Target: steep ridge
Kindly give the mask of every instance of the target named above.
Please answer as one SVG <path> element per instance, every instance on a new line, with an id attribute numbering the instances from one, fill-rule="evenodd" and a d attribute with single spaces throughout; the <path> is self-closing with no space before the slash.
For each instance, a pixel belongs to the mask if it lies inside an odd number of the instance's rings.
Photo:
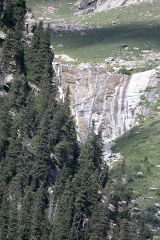
<path id="1" fill-rule="evenodd" d="M 63 98 L 63 90 L 69 85 L 71 92 L 71 105 L 73 114 L 76 120 L 77 128 L 80 140 L 84 141 L 91 126 L 92 121 L 95 121 L 96 130 L 102 130 L 106 160 L 110 154 L 110 149 L 112 141 L 125 133 L 138 123 L 139 116 L 147 114 L 149 110 L 142 104 L 140 104 L 141 100 L 146 93 L 145 97 L 148 98 L 151 103 L 154 103 L 159 96 L 155 91 L 155 86 L 159 83 L 160 79 L 156 77 L 156 70 L 150 70 L 145 72 L 133 74 L 131 77 L 126 75 L 114 74 L 108 73 L 104 66 L 99 66 L 87 65 L 82 64 L 78 67 L 66 65 L 62 65 L 56 64 L 55 68 L 60 84 L 60 93 Z M 147 89 L 151 88 L 152 90 L 144 92 Z"/>

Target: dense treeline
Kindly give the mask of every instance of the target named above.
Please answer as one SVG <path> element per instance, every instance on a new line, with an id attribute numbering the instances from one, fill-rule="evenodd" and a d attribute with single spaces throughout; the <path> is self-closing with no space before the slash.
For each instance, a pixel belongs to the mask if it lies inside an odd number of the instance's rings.
<path id="1" fill-rule="evenodd" d="M 103 240 L 113 236 L 113 239 L 128 240 L 133 239 L 130 229 L 128 209 L 126 209 L 119 214 L 117 202 L 126 198 L 128 202 L 131 194 L 127 192 L 124 197 L 121 193 L 123 186 L 120 179 L 119 184 L 110 181 L 108 174 L 108 167 L 102 160 L 103 158 L 101 133 L 94 134 L 95 127 L 93 122 L 92 128 L 85 144 L 81 145 L 77 142 L 77 137 L 75 124 L 70 111 L 70 96 L 69 87 L 66 91 L 64 101 L 58 100 L 58 95 L 56 79 L 52 66 L 52 63 L 54 55 L 50 47 L 50 36 L 49 27 L 44 29 L 42 21 L 40 22 L 29 45 L 23 43 L 23 29 L 24 17 L 26 10 L 25 1 L 19 0 L 8 0 L 2 23 L 4 29 L 7 29 L 7 37 L 2 50 L 4 62 L 7 64 L 15 63 L 16 67 L 15 75 L 8 94 L 0 98 L 0 168 L 1 172 L 0 177 L 0 240 L 79 240 L 83 239 L 90 240 Z M 112 220 L 117 225 L 116 229 L 111 228 Z M 114 213 L 109 207 L 111 203 L 114 208 Z M 142 240 L 144 234 L 140 232 Z M 106 184 L 111 186 L 109 190 Z"/>

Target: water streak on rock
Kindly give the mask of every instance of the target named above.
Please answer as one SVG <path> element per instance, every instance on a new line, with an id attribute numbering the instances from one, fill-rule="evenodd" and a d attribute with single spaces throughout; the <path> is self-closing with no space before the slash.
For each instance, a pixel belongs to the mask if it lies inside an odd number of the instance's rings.
<path id="1" fill-rule="evenodd" d="M 110 148 L 110 143 L 118 137 L 122 135 L 138 123 L 138 116 L 147 114 L 148 110 L 144 106 L 139 104 L 146 88 L 151 86 L 155 86 L 160 79 L 156 78 L 156 70 L 150 70 L 145 72 L 133 74 L 132 76 L 108 73 L 104 66 L 97 66 L 86 64 L 82 64 L 78 66 L 58 65 L 54 68 L 59 76 L 60 84 L 64 89 L 69 85 L 71 92 L 71 106 L 73 114 L 76 120 L 77 128 L 80 141 L 85 141 L 86 138 L 91 126 L 92 120 L 95 120 L 96 130 L 102 130 L 103 139 L 105 146 L 106 158 Z"/>

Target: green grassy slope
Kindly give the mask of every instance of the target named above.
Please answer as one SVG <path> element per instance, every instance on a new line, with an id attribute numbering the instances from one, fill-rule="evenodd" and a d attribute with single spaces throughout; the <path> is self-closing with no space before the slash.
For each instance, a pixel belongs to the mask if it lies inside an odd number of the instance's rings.
<path id="1" fill-rule="evenodd" d="M 27 0 L 27 5 L 34 13 L 36 18 L 37 17 L 51 18 L 51 20 L 60 19 L 65 18 L 69 20 L 69 18 L 74 16 L 74 3 L 77 1 L 73 0 Z"/>
<path id="2" fill-rule="evenodd" d="M 103 13 L 99 13 L 80 16 L 74 16 L 74 6 L 75 0 L 51 0 L 39 1 L 27 0 L 28 5 L 33 11 L 36 17 L 47 19 L 52 22 L 62 19 L 67 23 L 72 23 L 101 26 L 101 29 L 93 30 L 89 30 L 85 36 L 83 36 L 79 33 L 63 33 L 62 35 L 52 36 L 52 42 L 55 47 L 55 53 L 62 53 L 67 54 L 81 61 L 90 61 L 99 62 L 106 58 L 111 56 L 115 57 L 123 55 L 128 59 L 132 59 L 132 57 L 140 58 L 140 52 L 143 50 L 149 50 L 160 51 L 160 11 L 160 2 L 156 1 L 153 5 L 149 4 L 146 4 L 113 10 Z M 130 47 L 127 52 L 122 51 L 121 45 L 126 44 Z M 59 43 L 64 44 L 64 48 L 56 48 Z M 139 50 L 135 50 L 134 47 L 139 48 Z M 51 9 L 55 7 L 55 12 Z"/>
<path id="3" fill-rule="evenodd" d="M 147 215 L 147 209 L 150 216 L 147 220 L 150 223 L 156 221 L 155 212 L 155 208 L 154 210 L 155 203 L 160 203 L 160 118 L 158 108 L 157 109 L 158 112 L 154 114 L 144 121 L 138 126 L 134 128 L 129 132 L 118 140 L 114 148 L 114 152 L 119 152 L 123 155 L 125 162 L 123 169 L 125 172 L 127 178 L 127 182 L 126 187 L 132 189 L 134 197 L 143 211 L 144 209 Z M 121 162 L 115 164 L 111 171 L 111 179 L 119 175 L 120 171 L 122 171 L 122 162 Z M 140 171 L 142 173 L 139 175 Z M 150 210 L 153 209 L 153 211 Z"/>

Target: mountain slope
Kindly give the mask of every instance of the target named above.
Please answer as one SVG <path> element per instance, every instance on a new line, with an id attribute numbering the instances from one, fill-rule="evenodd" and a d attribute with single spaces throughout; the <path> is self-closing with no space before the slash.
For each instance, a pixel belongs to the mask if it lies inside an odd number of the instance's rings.
<path id="1" fill-rule="evenodd" d="M 143 214 L 146 222 L 154 229 L 156 235 L 160 236 L 158 232 L 159 226 L 159 218 L 160 186 L 159 176 L 160 158 L 160 152 L 159 148 L 160 140 L 159 133 L 160 123 L 158 105 L 155 107 L 156 112 L 151 114 L 149 118 L 141 122 L 140 126 L 133 128 L 130 132 L 126 134 L 117 141 L 113 151 L 122 153 L 123 157 L 122 161 L 117 162 L 115 161 L 114 165 L 111 171 L 112 178 L 116 178 L 121 170 L 122 172 L 122 165 L 125 176 L 127 184 L 126 187 L 133 189 L 133 203 L 132 207 L 133 211 L 133 217 Z"/>
<path id="2" fill-rule="evenodd" d="M 26 11 L 25 1 L 19 0 L 9 0 L 2 30 L 7 32 L 2 48 L 1 60 L 5 66 L 14 65 L 12 81 L 2 91 L 0 110 L 0 240 L 28 240 L 32 239 L 43 240 L 109 240 L 140 240 L 155 239 L 159 234 L 160 213 L 159 194 L 160 183 L 158 179 L 159 175 L 159 129 L 160 125 L 159 112 L 160 104 L 159 69 L 159 54 L 155 53 L 155 49 L 159 50 L 159 3 L 153 3 L 153 10 L 150 12 L 150 4 L 141 4 L 137 6 L 131 6 L 101 13 L 91 13 L 85 16 L 75 15 L 76 8 L 75 1 L 63 0 L 47 1 L 29 1 L 30 6 L 34 9 L 37 20 L 44 20 L 45 24 L 40 21 L 34 29 L 33 36 L 26 42 L 23 23 L 27 24 L 27 16 L 35 23 L 32 13 Z M 64 54 L 68 46 L 68 54 L 82 54 L 83 58 L 76 60 L 70 58 Z M 82 61 L 95 61 L 96 58 L 102 63 L 86 63 L 76 64 Z M 62 64 L 58 58 L 62 61 L 73 60 L 73 64 Z M 53 48 L 50 43 L 50 32 L 52 34 Z M 55 61 L 53 52 L 54 45 L 56 56 Z M 112 58 L 106 59 L 106 54 Z M 153 33 L 150 37 L 148 30 Z M 50 23 L 51 29 L 46 27 Z M 114 59 L 112 46 L 115 52 Z"/>
<path id="3" fill-rule="evenodd" d="M 86 15 L 75 15 L 76 8 L 74 6 L 75 1 L 53 1 L 55 2 L 47 1 L 34 1 L 28 0 L 28 6 L 32 8 L 36 18 L 39 20 L 49 21 L 53 30 L 52 39 L 52 43 L 55 49 L 56 54 L 66 54 L 77 60 L 77 62 L 89 62 L 87 61 L 99 62 L 103 61 L 107 58 L 110 57 L 129 60 L 141 60 L 144 50 L 153 51 L 153 53 L 158 53 L 160 48 L 159 29 L 159 21 L 160 17 L 159 12 L 160 5 L 159 1 L 155 1 L 152 5 L 147 3 L 143 3 L 137 6 L 131 6 L 124 8 L 120 8 L 120 10 L 112 9 L 107 12 L 95 13 L 96 14 L 91 13 Z M 153 65 L 156 64 L 154 60 L 156 58 L 158 66 L 158 56 L 153 57 Z M 122 45 L 128 45 L 128 48 L 124 49 Z M 150 60 L 146 65 L 150 64 Z M 142 64 L 145 68 L 145 64 Z"/>

